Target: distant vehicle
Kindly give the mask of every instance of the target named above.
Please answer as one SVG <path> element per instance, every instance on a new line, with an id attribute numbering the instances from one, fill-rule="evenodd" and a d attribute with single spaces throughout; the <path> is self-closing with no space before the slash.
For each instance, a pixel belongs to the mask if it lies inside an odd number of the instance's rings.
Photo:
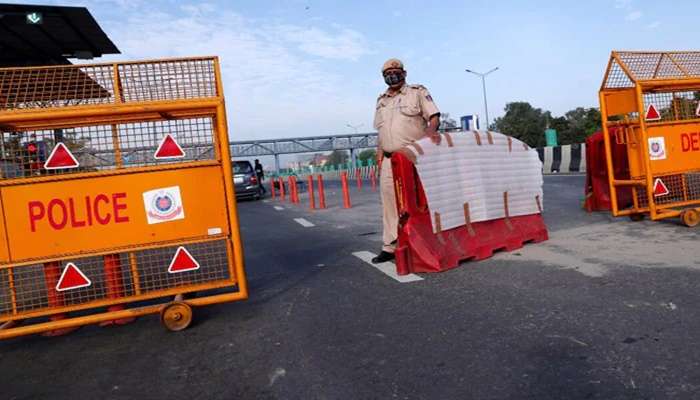
<path id="1" fill-rule="evenodd" d="M 253 198 L 257 200 L 261 198 L 261 187 L 252 165 L 249 161 L 234 161 L 233 166 L 233 172 L 236 198 Z"/>

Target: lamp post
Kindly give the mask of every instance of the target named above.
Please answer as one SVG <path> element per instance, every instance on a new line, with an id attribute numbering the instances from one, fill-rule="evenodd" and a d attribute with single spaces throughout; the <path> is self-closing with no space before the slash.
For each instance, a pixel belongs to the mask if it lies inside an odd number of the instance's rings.
<path id="1" fill-rule="evenodd" d="M 355 150 L 352 146 L 350 149 L 350 155 L 352 163 L 354 169 L 357 165 L 357 161 L 356 157 Z M 358 128 L 362 127 L 365 124 L 353 125 L 347 123 L 346 126 L 354 130 L 355 134 L 358 134 Z M 349 139 L 350 143 L 352 143 L 351 139 L 350 141 Z"/>
<path id="2" fill-rule="evenodd" d="M 485 77 L 494 72 L 500 68 L 496 67 L 485 73 L 480 73 L 469 69 L 465 69 L 465 71 L 471 73 L 480 77 L 482 81 L 483 92 L 485 112 L 486 126 L 486 130 L 490 129 L 489 128 L 489 120 L 486 89 Z"/>

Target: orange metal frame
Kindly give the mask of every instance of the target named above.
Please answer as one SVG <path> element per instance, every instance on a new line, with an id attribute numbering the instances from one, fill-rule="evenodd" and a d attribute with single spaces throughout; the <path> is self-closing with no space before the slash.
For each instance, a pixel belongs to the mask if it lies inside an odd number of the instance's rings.
<path id="1" fill-rule="evenodd" d="M 656 220 L 680 216 L 686 224 L 691 225 L 686 221 L 697 221 L 700 210 L 700 194 L 690 200 L 685 174 L 700 173 L 700 155 L 684 155 L 680 148 L 680 132 L 691 130 L 700 131 L 700 114 L 680 119 L 672 107 L 678 92 L 700 92 L 700 69 L 697 63 L 700 59 L 700 52 L 621 52 L 613 51 L 610 58 L 599 94 L 612 210 L 613 216 L 632 216 L 648 214 L 652 220 Z M 654 194 L 655 180 L 675 175 L 682 176 L 682 201 L 659 201 Z M 660 121 L 649 121 L 645 118 L 650 96 L 662 96 L 666 94 L 670 98 L 672 117 L 664 118 Z M 612 140 L 619 144 L 626 144 L 630 168 L 630 179 L 622 179 L 614 176 L 615 161 L 612 157 Z M 663 138 L 666 144 L 664 161 L 653 160 L 650 154 L 650 136 Z M 619 207 L 617 189 L 628 188 L 632 191 L 633 205 L 629 207 Z M 646 196 L 646 205 L 638 203 Z"/>
<path id="2" fill-rule="evenodd" d="M 111 179 L 125 174 L 146 176 L 173 171 L 202 170 L 207 168 L 216 170 L 225 202 L 223 213 L 226 226 L 221 233 L 217 234 L 184 237 L 180 239 L 118 247 L 94 248 L 71 254 L 62 253 L 38 258 L 10 259 L 6 262 L 0 260 L 0 273 L 8 271 L 12 305 L 12 313 L 0 316 L 0 339 L 4 339 L 52 330 L 56 330 L 161 312 L 169 296 L 198 291 L 229 287 L 232 291 L 185 300 L 188 305 L 199 306 L 246 299 L 248 294 L 234 190 L 223 89 L 218 57 L 200 57 L 186 59 L 145 61 L 122 63 L 48 67 L 39 67 L 43 70 L 55 68 L 70 69 L 111 65 L 114 71 L 113 82 L 114 102 L 107 104 L 27 109 L 0 109 L 0 130 L 16 132 L 107 124 L 153 121 L 200 117 L 212 117 L 214 125 L 214 155 L 211 161 L 194 161 L 125 168 L 120 163 L 120 157 L 116 157 L 117 169 L 6 179 L 0 179 L 0 194 L 4 188 L 50 183 L 75 184 L 87 179 Z M 134 288 L 134 295 L 94 300 L 79 304 L 44 307 L 27 312 L 18 312 L 12 271 L 26 266 L 86 257 L 102 256 L 115 253 L 128 253 Z M 192 284 L 187 282 L 176 286 L 142 293 L 134 253 L 177 245 L 205 244 L 214 241 L 226 241 L 229 279 Z M 147 65 L 151 63 L 178 62 L 193 60 L 213 62 L 216 92 L 214 97 L 125 102 L 120 94 L 120 78 L 117 71 L 125 65 Z M 43 317 L 109 306 L 106 312 L 97 310 L 94 314 L 45 321 Z M 163 298 L 165 303 L 127 308 L 110 306 Z M 0 204 L 5 215 L 13 206 L 0 197 Z M 9 322 L 27 321 L 24 325 L 9 327 Z M 11 71 L 27 71 L 33 68 L 18 68 Z M 28 242 L 20 246 L 36 246 L 36 243 Z M 117 154 L 120 148 L 116 145 L 114 150 Z"/>

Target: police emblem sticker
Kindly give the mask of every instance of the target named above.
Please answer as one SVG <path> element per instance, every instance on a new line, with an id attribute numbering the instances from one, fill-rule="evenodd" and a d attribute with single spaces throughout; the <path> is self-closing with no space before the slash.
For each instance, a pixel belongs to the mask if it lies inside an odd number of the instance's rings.
<path id="1" fill-rule="evenodd" d="M 663 160 L 667 158 L 665 146 L 665 142 L 664 137 L 650 137 L 648 140 L 649 148 L 649 152 L 650 160 Z"/>
<path id="2" fill-rule="evenodd" d="M 179 220 L 185 218 L 185 214 L 179 186 L 156 189 L 143 193 L 144 205 L 148 224 L 154 224 Z"/>

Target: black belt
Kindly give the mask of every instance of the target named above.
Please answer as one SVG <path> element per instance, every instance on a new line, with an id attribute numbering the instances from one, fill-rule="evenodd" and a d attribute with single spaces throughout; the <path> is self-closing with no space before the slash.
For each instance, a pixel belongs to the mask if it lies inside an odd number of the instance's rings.
<path id="1" fill-rule="evenodd" d="M 392 158 L 391 157 L 393 153 L 389 152 L 385 152 L 387 151 L 383 152 L 384 157 L 388 158 Z"/>

